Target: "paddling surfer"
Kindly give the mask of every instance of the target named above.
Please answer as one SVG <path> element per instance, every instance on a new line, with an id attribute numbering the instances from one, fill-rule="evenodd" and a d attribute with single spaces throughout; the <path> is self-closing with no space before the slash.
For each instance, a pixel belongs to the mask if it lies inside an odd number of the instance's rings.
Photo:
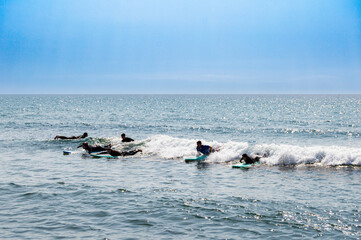
<path id="1" fill-rule="evenodd" d="M 88 137 L 88 133 L 84 132 L 86 133 L 83 133 L 83 135 L 77 136 L 65 137 L 67 136 L 58 136 L 60 135 L 55 136 L 54 140 L 59 139 L 80 139 Z"/>
<path id="2" fill-rule="evenodd" d="M 265 153 L 261 158 L 261 156 L 257 156 L 253 158 L 247 155 L 248 154 L 243 154 L 241 160 L 240 158 L 240 162 L 242 162 L 242 159 L 245 163 L 246 164 L 253 164 L 259 162 L 262 157 L 266 157 L 269 155 Z"/>
<path id="3" fill-rule="evenodd" d="M 111 149 L 107 149 L 107 153 L 111 155 L 112 156 L 129 156 L 134 155 L 139 152 L 142 152 L 142 150 L 138 149 L 130 151 L 125 151 L 121 152 Z"/>
<path id="4" fill-rule="evenodd" d="M 103 147 L 98 145 L 94 146 L 90 145 L 86 142 L 85 142 L 81 145 L 77 147 L 79 148 L 81 147 L 86 150 L 89 154 L 93 152 L 97 152 L 106 151 L 110 149 L 111 148 L 111 144 L 107 145 Z"/>

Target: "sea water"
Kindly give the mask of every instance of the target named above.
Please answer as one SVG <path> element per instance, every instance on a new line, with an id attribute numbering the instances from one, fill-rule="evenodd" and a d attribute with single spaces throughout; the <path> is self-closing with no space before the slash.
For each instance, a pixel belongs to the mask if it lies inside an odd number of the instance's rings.
<path id="1" fill-rule="evenodd" d="M 312 238 L 329 239 L 361 239 L 361 95 L 0 95 L 0 239 L 7 239 L 308 239 Z M 141 154 L 115 159 L 92 158 L 78 147 L 85 141 L 94 145 L 112 144 L 114 149 L 121 151 L 143 149 Z M 221 150 L 210 155 L 205 162 L 186 164 L 183 158 L 196 156 L 196 144 L 197 140 Z M 266 154 L 260 164 L 248 169 L 232 169 L 232 165 L 238 163 L 243 152 L 253 156 Z M 54 140 L 55 135 L 76 136 L 88 131 L 89 138 L 76 140 Z M 136 142 L 122 144 L 120 136 L 124 132 Z M 62 150 L 75 151 L 70 155 L 63 155 Z"/>

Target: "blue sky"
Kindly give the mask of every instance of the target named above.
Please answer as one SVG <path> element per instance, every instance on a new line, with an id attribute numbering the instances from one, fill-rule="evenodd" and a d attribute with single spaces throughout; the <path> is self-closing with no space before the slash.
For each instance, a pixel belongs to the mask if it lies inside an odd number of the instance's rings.
<path id="1" fill-rule="evenodd" d="M 121 93 L 299 93 L 361 93 L 361 1 L 357 0 L 226 0 L 222 1 L 204 0 L 191 1 L 183 0 L 110 0 L 106 1 L 84 0 L 0 0 L 0 94 L 25 93 Z"/>

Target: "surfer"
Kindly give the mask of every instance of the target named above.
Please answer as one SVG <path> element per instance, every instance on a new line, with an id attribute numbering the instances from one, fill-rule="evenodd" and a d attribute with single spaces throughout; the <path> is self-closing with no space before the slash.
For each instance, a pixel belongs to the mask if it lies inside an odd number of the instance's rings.
<path id="1" fill-rule="evenodd" d="M 262 157 L 261 156 L 257 156 L 253 158 L 247 155 L 248 154 L 243 154 L 241 159 L 240 160 L 241 163 L 243 159 L 246 165 L 247 164 L 253 164 L 257 162 L 259 162 Z M 263 157 L 266 157 L 266 155 L 265 153 Z"/>
<path id="2" fill-rule="evenodd" d="M 197 151 L 205 155 L 208 155 L 213 152 L 218 151 L 220 150 L 218 149 L 214 149 L 210 146 L 206 145 L 202 145 L 202 143 L 203 142 L 199 141 L 197 143 Z"/>
<path id="3" fill-rule="evenodd" d="M 96 152 L 106 151 L 111 148 L 111 144 L 107 145 L 103 147 L 98 145 L 94 146 L 90 145 L 86 142 L 85 141 L 82 145 L 78 146 L 78 148 L 82 147 L 84 149 L 89 153 Z"/>
<path id="4" fill-rule="evenodd" d="M 139 152 L 143 152 L 142 151 L 141 149 L 131 150 L 133 151 L 125 151 L 121 152 L 111 149 L 107 149 L 107 153 L 111 155 L 112 156 L 129 156 L 134 155 Z"/>
<path id="5" fill-rule="evenodd" d="M 88 133 L 84 132 L 86 133 L 83 133 L 83 135 L 77 136 L 65 137 L 67 136 L 61 136 L 57 135 L 54 139 L 54 140 L 57 139 L 80 139 L 88 137 Z"/>
<path id="6" fill-rule="evenodd" d="M 126 137 L 125 133 L 123 133 L 121 134 L 122 140 L 122 142 L 130 142 L 134 141 L 134 140 L 128 137 Z"/>

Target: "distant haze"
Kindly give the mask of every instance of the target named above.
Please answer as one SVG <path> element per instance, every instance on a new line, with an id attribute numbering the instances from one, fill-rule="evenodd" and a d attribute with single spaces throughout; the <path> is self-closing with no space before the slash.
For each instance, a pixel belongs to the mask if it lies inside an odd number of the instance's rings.
<path id="1" fill-rule="evenodd" d="M 0 0 L 0 94 L 35 93 L 97 93 L 101 94 L 150 93 L 240 93 L 361 93 L 361 0 L 246 0 L 225 0 L 221 1 L 205 0 L 190 1 L 184 0 L 109 0 L 105 1 L 87 0 Z"/>

